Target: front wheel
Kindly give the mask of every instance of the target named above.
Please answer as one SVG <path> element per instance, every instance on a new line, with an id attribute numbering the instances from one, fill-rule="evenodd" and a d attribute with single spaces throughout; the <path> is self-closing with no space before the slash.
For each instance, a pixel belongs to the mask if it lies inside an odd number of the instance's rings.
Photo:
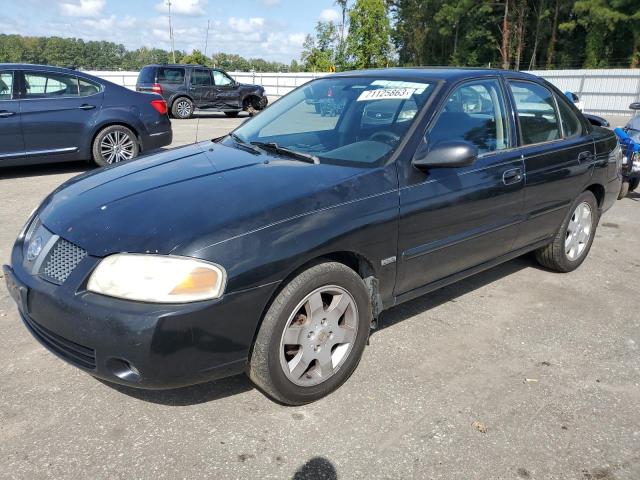
<path id="1" fill-rule="evenodd" d="M 558 272 L 571 272 L 580 266 L 587 256 L 593 241 L 599 219 L 599 213 L 597 201 L 592 192 L 585 190 L 575 201 L 570 209 L 570 213 L 561 226 L 552 243 L 536 251 L 536 259 L 543 266 Z"/>
<path id="2" fill-rule="evenodd" d="M 92 149 L 93 159 L 98 166 L 104 166 L 113 164 L 132 159 L 138 156 L 139 152 L 139 147 L 136 136 L 129 128 L 119 125 L 112 125 L 101 130 L 96 137 L 93 143 Z"/>
<path id="3" fill-rule="evenodd" d="M 635 178 L 629 181 L 629 187 L 628 191 L 631 192 L 632 192 L 636 190 L 640 184 L 640 180 L 639 178 Z"/>
<path id="4" fill-rule="evenodd" d="M 267 394 L 279 402 L 291 405 L 300 405 L 315 401 L 331 393 L 343 384 L 357 367 L 368 338 L 372 317 L 370 300 L 363 281 L 357 273 L 340 263 L 328 262 L 315 265 L 297 276 L 283 288 L 274 300 L 264 318 L 256 339 L 249 365 L 249 375 L 253 382 Z"/>

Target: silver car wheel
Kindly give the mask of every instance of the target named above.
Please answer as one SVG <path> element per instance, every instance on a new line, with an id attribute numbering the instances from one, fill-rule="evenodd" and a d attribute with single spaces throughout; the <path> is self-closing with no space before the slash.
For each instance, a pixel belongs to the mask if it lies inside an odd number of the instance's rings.
<path id="1" fill-rule="evenodd" d="M 177 113 L 180 118 L 187 118 L 191 115 L 192 111 L 191 103 L 188 101 L 184 100 L 177 102 L 176 109 Z"/>
<path id="2" fill-rule="evenodd" d="M 116 130 L 105 135 L 100 144 L 100 152 L 106 163 L 111 164 L 116 163 L 134 158 L 135 154 L 135 147 L 134 140 L 125 132 Z"/>
<path id="3" fill-rule="evenodd" d="M 567 258 L 571 261 L 575 261 L 581 257 L 585 251 L 590 239 L 591 234 L 593 227 L 593 216 L 591 207 L 587 202 L 583 202 L 578 205 L 574 211 L 567 227 L 565 242 L 565 251 Z"/>
<path id="4" fill-rule="evenodd" d="M 338 286 L 332 285 L 318 288 L 309 294 L 298 304 L 289 317 L 281 338 L 279 352 L 281 366 L 287 378 L 295 384 L 301 386 L 312 386 L 324 382 L 338 371 L 351 352 L 356 339 L 358 326 L 358 315 L 357 306 L 353 297 L 349 292 Z"/>

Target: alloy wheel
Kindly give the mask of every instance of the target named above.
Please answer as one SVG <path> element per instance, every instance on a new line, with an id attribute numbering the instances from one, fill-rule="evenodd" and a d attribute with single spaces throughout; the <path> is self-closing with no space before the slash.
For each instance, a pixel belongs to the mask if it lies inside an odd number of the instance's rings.
<path id="1" fill-rule="evenodd" d="M 192 108 L 191 103 L 185 100 L 182 100 L 177 103 L 176 107 L 176 111 L 179 117 L 182 118 L 189 118 L 192 112 Z"/>
<path id="2" fill-rule="evenodd" d="M 590 238 L 593 226 L 593 216 L 591 207 L 587 202 L 583 202 L 578 205 L 574 211 L 567 227 L 565 242 L 565 251 L 567 258 L 571 261 L 575 261 L 580 258 L 585 251 Z"/>
<path id="3" fill-rule="evenodd" d="M 100 144 L 100 150 L 102 157 L 106 163 L 111 164 L 116 163 L 134 158 L 135 152 L 135 146 L 134 141 L 130 136 L 130 135 L 122 131 L 115 130 L 105 135 Z"/>
<path id="4" fill-rule="evenodd" d="M 280 364 L 287 378 L 295 384 L 301 386 L 311 386 L 320 384 L 336 373 L 350 354 L 356 339 L 358 326 L 358 314 L 356 302 L 351 294 L 339 286 L 332 285 L 319 288 L 310 293 L 298 304 L 289 317 L 282 335 L 279 348 Z"/>

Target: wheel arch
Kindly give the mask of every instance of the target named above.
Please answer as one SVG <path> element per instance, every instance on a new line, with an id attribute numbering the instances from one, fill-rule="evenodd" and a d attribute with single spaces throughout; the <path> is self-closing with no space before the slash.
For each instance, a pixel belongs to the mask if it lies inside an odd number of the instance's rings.
<path id="1" fill-rule="evenodd" d="M 315 265 L 326 262 L 334 262 L 342 264 L 353 270 L 361 277 L 370 296 L 373 313 L 374 323 L 374 328 L 378 317 L 382 309 L 382 301 L 379 293 L 378 278 L 372 262 L 362 254 L 353 251 L 345 250 L 341 250 L 321 254 L 304 262 L 291 270 L 287 276 L 282 280 L 265 305 L 262 311 L 254 332 L 248 357 L 248 363 L 251 359 L 256 339 L 262 325 L 263 319 L 277 296 L 290 281 L 302 272 Z"/>
<path id="2" fill-rule="evenodd" d="M 109 121 L 96 126 L 91 137 L 89 146 L 89 150 L 91 157 L 93 156 L 92 152 L 94 143 L 98 135 L 106 128 L 113 126 L 121 126 L 129 129 L 133 132 L 136 137 L 136 140 L 138 144 L 139 150 L 141 153 L 143 151 L 143 147 L 141 139 L 141 135 L 138 129 L 129 123 L 122 121 L 117 121 Z M 93 158 L 90 159 L 93 161 Z"/>
<path id="3" fill-rule="evenodd" d="M 605 199 L 606 191 L 604 186 L 599 183 L 593 183 L 586 187 L 584 191 L 591 191 L 594 195 L 596 199 L 599 208 L 602 208 Z"/>
<path id="4" fill-rule="evenodd" d="M 178 99 L 182 98 L 186 98 L 190 100 L 194 105 L 195 107 L 195 100 L 192 96 L 185 92 L 179 92 L 181 93 L 177 93 L 172 97 L 170 99 L 167 103 L 168 103 L 168 108 L 171 109 L 173 105 Z"/>

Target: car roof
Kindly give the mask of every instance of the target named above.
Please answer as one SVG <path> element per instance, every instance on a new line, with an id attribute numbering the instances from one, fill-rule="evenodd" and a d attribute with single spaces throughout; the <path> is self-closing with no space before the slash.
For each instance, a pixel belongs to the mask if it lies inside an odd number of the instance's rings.
<path id="1" fill-rule="evenodd" d="M 392 67 L 394 68 L 373 69 L 350 71 L 333 74 L 330 76 L 337 77 L 374 76 L 378 78 L 409 79 L 418 79 L 422 78 L 432 80 L 440 80 L 451 81 L 473 77 L 474 78 L 486 76 L 506 76 L 520 78 L 524 80 L 535 80 L 540 81 L 540 78 L 534 75 L 522 72 L 507 70 L 486 68 L 468 67 Z"/>
<path id="2" fill-rule="evenodd" d="M 22 64 L 4 63 L 0 63 L 0 69 L 27 70 L 40 70 L 45 69 L 50 71 L 54 71 L 62 73 L 69 73 L 78 74 L 82 73 L 75 69 L 71 68 L 67 68 L 47 65 L 33 64 Z"/>

